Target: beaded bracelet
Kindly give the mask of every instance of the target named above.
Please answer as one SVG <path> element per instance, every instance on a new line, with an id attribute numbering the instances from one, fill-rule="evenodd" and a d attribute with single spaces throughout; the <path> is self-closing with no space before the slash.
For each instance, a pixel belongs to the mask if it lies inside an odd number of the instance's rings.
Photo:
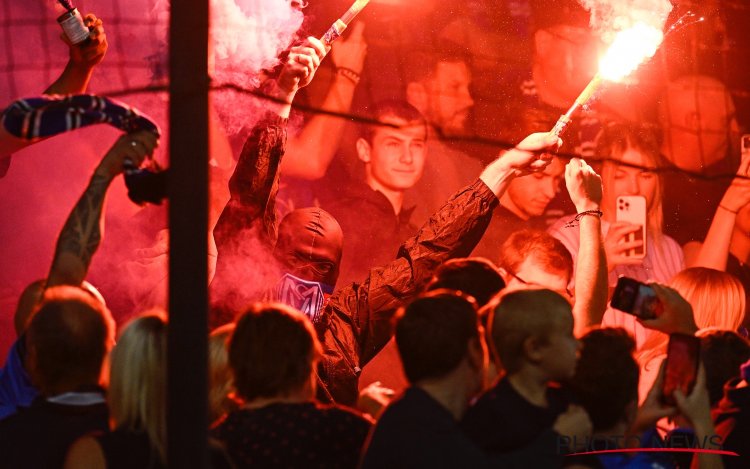
<path id="1" fill-rule="evenodd" d="M 349 68 L 345 67 L 336 67 L 336 73 L 346 78 L 356 85 L 359 83 L 361 77 L 359 73 Z"/>
<path id="2" fill-rule="evenodd" d="M 602 218 L 603 212 L 599 210 L 588 210 L 579 213 L 571 220 L 564 225 L 565 228 L 575 227 L 579 225 L 581 219 L 585 216 L 596 216 Z"/>

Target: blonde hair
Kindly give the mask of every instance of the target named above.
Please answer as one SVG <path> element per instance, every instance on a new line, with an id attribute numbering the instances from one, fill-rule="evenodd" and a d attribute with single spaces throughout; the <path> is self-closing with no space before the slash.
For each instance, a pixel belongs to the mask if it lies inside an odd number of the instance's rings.
<path id="1" fill-rule="evenodd" d="M 637 151 L 646 159 L 646 167 L 651 170 L 657 170 L 666 166 L 665 160 L 661 157 L 658 140 L 654 132 L 646 128 L 627 124 L 611 124 L 603 128 L 597 138 L 596 149 L 597 157 L 605 160 L 601 166 L 601 174 L 603 186 L 603 206 L 602 210 L 606 213 L 615 213 L 617 194 L 613 194 L 611 190 L 614 186 L 615 174 L 624 153 L 630 149 Z M 657 182 L 655 194 L 647 213 L 647 228 L 649 235 L 657 241 L 661 240 L 664 223 L 663 218 L 663 191 L 664 183 L 660 173 L 656 173 Z"/>
<path id="2" fill-rule="evenodd" d="M 133 431 L 141 431 L 147 434 L 152 446 L 161 458 L 162 462 L 166 463 L 166 419 L 165 415 L 166 395 L 166 356 L 167 322 L 163 313 L 154 311 L 144 314 L 128 323 L 123 330 L 119 340 L 111 355 L 111 364 L 109 398 L 110 413 L 115 427 Z"/>
<path id="3" fill-rule="evenodd" d="M 745 291 L 741 282 L 731 274 L 713 269 L 701 267 L 693 267 L 680 272 L 671 280 L 671 286 L 679 292 L 693 307 L 695 321 L 698 328 L 702 329 L 711 327 L 726 330 L 736 331 L 743 322 L 745 314 Z"/>
<path id="4" fill-rule="evenodd" d="M 683 270 L 674 276 L 670 284 L 692 307 L 695 322 L 699 330 L 725 330 L 736 331 L 743 322 L 745 315 L 745 291 L 743 285 L 736 277 L 723 271 L 702 267 L 693 267 Z M 638 354 L 638 361 L 643 365 L 659 355 L 665 353 L 668 340 L 668 335 L 661 333 L 654 333 L 646 340 Z"/>
<path id="5" fill-rule="evenodd" d="M 210 334 L 209 341 L 209 422 L 214 422 L 225 414 L 239 407 L 237 401 L 232 398 L 234 391 L 234 384 L 232 372 L 228 360 L 228 343 L 235 328 L 234 324 L 230 323 L 216 329 Z"/>

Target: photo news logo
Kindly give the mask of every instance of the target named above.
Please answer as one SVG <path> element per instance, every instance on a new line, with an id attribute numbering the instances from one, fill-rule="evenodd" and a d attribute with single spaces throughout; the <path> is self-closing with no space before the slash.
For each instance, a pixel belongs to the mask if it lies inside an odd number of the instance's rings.
<path id="1" fill-rule="evenodd" d="M 701 453 L 716 454 L 727 456 L 740 456 L 736 452 L 724 450 L 721 436 L 717 435 L 706 436 L 702 440 L 690 433 L 676 433 L 663 440 L 657 433 L 649 435 L 638 436 L 634 435 L 601 435 L 581 437 L 561 435 L 557 435 L 557 454 L 568 456 L 607 454 L 618 453 L 637 453 L 644 452 L 667 453 L 692 453 L 697 454 Z"/>

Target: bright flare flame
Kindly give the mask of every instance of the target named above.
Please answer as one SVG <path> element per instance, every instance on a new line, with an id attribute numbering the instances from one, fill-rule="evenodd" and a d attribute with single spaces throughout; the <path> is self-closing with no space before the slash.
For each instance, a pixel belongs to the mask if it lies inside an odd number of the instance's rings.
<path id="1" fill-rule="evenodd" d="M 619 32 L 604 57 L 600 60 L 599 73 L 602 78 L 612 81 L 618 81 L 632 72 L 645 60 L 653 56 L 663 39 L 663 34 L 660 30 L 639 21 L 632 27 Z"/>

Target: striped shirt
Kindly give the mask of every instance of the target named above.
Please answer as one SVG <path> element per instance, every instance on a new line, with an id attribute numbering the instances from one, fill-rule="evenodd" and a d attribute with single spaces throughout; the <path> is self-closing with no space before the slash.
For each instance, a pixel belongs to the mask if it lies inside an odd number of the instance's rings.
<path id="1" fill-rule="evenodd" d="M 683 252 L 677 241 L 664 234 L 658 242 L 648 233 L 646 255 L 641 264 L 629 265 L 617 265 L 609 274 L 609 282 L 610 289 L 614 288 L 620 276 L 626 276 L 642 282 L 648 282 L 669 283 L 676 274 L 685 268 Z M 602 326 L 609 327 L 622 327 L 629 331 L 635 338 L 638 350 L 650 333 L 633 316 L 608 307 L 602 322 Z M 570 252 L 576 265 L 579 246 L 579 227 L 567 228 L 563 226 L 575 217 L 571 215 L 562 218 L 549 228 L 549 233 L 562 242 Z M 602 236 L 606 236 L 611 224 L 602 219 Z"/>

